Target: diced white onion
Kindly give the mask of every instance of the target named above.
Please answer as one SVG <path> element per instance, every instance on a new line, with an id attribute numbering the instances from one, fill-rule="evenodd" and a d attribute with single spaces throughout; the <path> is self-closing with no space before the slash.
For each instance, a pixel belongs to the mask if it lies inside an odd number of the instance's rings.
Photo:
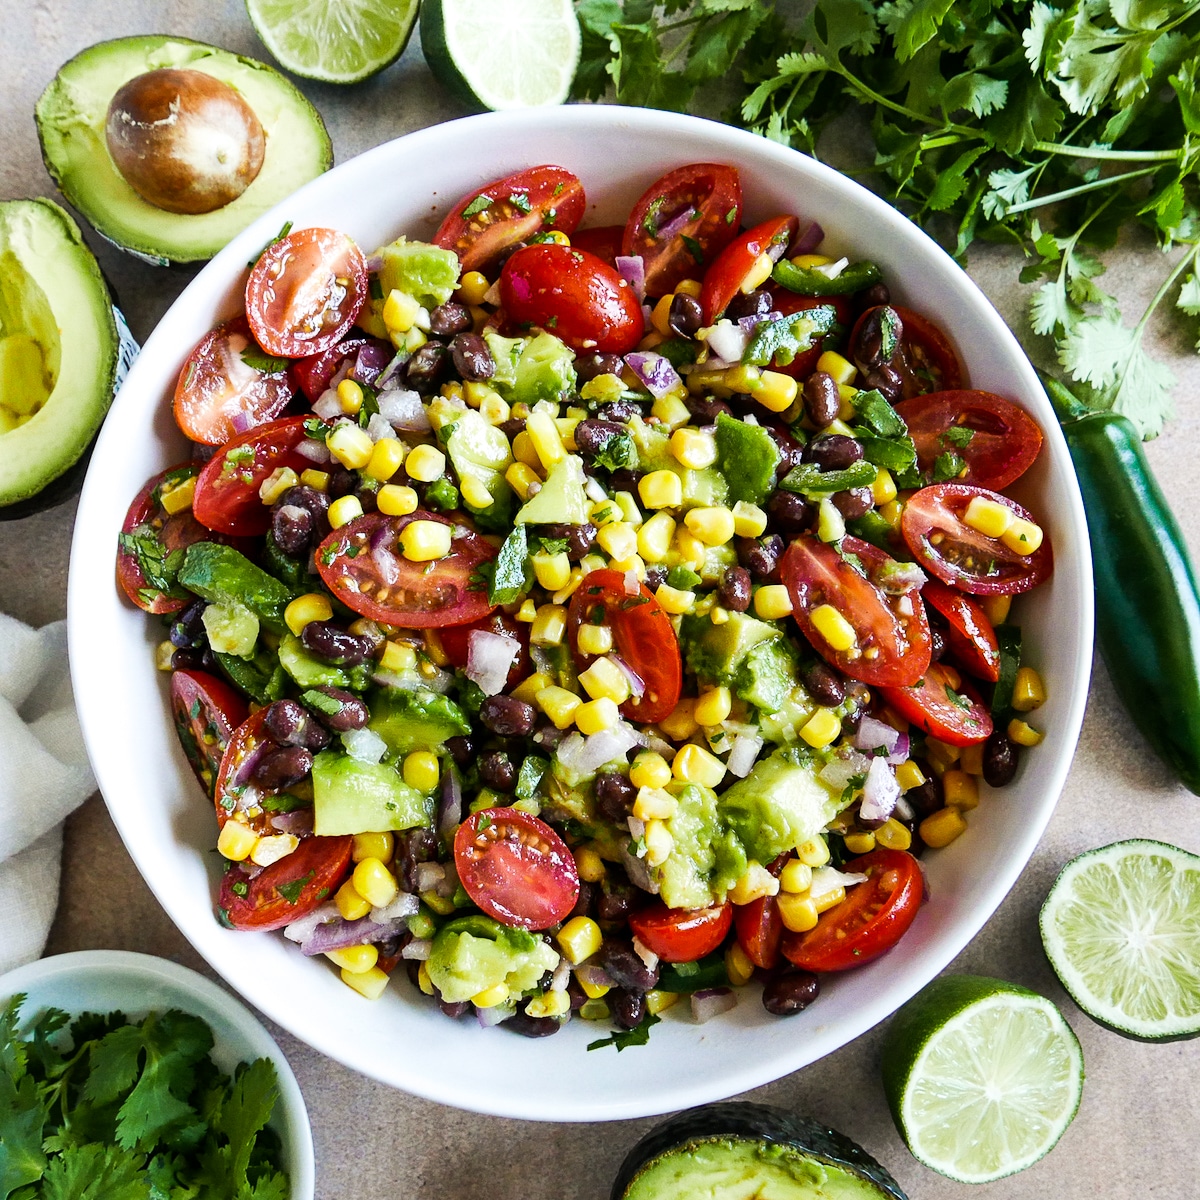
<path id="1" fill-rule="evenodd" d="M 431 427 L 428 415 L 420 396 L 414 391 L 397 389 L 380 392 L 377 398 L 379 414 L 395 428 L 416 432 L 428 431 Z"/>
<path id="2" fill-rule="evenodd" d="M 325 442 L 306 437 L 298 443 L 295 449 L 297 453 L 308 460 L 317 464 L 324 464 L 330 461 L 331 456 Z"/>
<path id="3" fill-rule="evenodd" d="M 417 863 L 414 870 L 414 876 L 417 892 L 422 893 L 435 890 L 445 879 L 445 871 L 443 865 L 435 862 Z"/>
<path id="4" fill-rule="evenodd" d="M 369 915 L 371 921 L 381 925 L 414 915 L 419 911 L 419 902 L 418 897 L 410 893 L 400 892 L 392 902 L 385 907 L 373 907 Z"/>
<path id="5" fill-rule="evenodd" d="M 344 731 L 340 736 L 348 755 L 357 761 L 369 764 L 378 764 L 387 752 L 387 744 L 379 734 L 368 728 Z"/>
<path id="6" fill-rule="evenodd" d="M 689 999 L 693 1019 L 698 1023 L 703 1023 L 737 1006 L 737 997 L 731 989 L 721 988 L 692 993 Z"/>
<path id="7" fill-rule="evenodd" d="M 832 759 L 818 774 L 818 778 L 832 789 L 840 791 L 848 785 L 851 778 L 858 775 L 865 775 L 869 769 L 871 760 L 865 755 L 853 749 L 844 749 L 837 758 Z"/>
<path id="8" fill-rule="evenodd" d="M 394 431 L 390 422 L 380 413 L 373 413 L 367 427 L 367 432 L 373 441 L 377 442 L 383 439 L 394 437 Z"/>
<path id="9" fill-rule="evenodd" d="M 431 955 L 432 945 L 432 939 L 411 939 L 401 950 L 400 955 L 402 959 L 414 961 L 427 961 Z"/>
<path id="10" fill-rule="evenodd" d="M 877 757 L 872 761 L 863 790 L 863 796 L 859 811 L 863 822 L 885 822 L 891 815 L 900 796 L 900 788 L 893 770 L 885 758 Z"/>
<path id="11" fill-rule="evenodd" d="M 307 941 L 314 931 L 321 925 L 332 920 L 340 918 L 340 914 L 335 904 L 330 901 L 286 926 L 284 930 L 284 936 L 290 940 L 300 943 Z"/>
<path id="12" fill-rule="evenodd" d="M 659 960 L 659 956 L 643 944 L 636 935 L 632 939 L 632 947 L 634 951 L 649 971 L 653 971 L 658 966 Z"/>
<path id="13" fill-rule="evenodd" d="M 726 765 L 729 772 L 740 778 L 745 778 L 750 772 L 764 744 L 762 737 L 741 733 L 735 738 Z"/>
<path id="14" fill-rule="evenodd" d="M 585 494 L 594 502 L 598 503 L 602 502 L 608 498 L 607 492 L 599 480 L 590 476 L 585 479 L 584 488 Z"/>
<path id="15" fill-rule="evenodd" d="M 843 872 L 829 866 L 814 868 L 810 890 L 810 895 L 814 900 L 841 887 L 848 887 L 868 880 L 868 876 L 864 874 L 855 872 Z"/>
<path id="16" fill-rule="evenodd" d="M 465 675 L 479 687 L 486 697 L 498 694 L 503 688 L 521 646 L 515 639 L 484 630 L 473 630 L 468 637 L 468 660 Z"/>
<path id="17" fill-rule="evenodd" d="M 711 352 L 719 358 L 731 363 L 739 362 L 749 342 L 750 333 L 733 322 L 724 319 L 708 329 L 706 340 Z"/>
<path id="18" fill-rule="evenodd" d="M 326 389 L 313 405 L 313 413 L 323 420 L 331 420 L 343 414 L 341 402 L 336 391 L 332 387 Z"/>

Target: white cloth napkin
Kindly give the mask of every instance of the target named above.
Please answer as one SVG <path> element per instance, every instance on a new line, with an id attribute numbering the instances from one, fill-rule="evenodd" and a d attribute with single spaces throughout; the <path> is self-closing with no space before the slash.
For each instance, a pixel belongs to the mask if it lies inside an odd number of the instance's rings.
<path id="1" fill-rule="evenodd" d="M 65 621 L 36 630 L 0 613 L 0 974 L 37 958 L 44 948 L 58 900 L 61 848 L 61 824 L 65 817 L 95 790 L 74 707 L 67 662 Z"/>

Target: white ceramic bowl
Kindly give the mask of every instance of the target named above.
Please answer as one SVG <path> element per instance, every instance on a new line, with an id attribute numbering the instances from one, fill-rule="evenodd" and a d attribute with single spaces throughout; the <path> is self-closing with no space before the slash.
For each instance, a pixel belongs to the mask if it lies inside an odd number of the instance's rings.
<path id="1" fill-rule="evenodd" d="M 80 505 L 70 571 L 70 645 L 76 698 L 95 773 L 126 845 L 160 902 L 202 955 L 254 1004 L 304 1041 L 368 1075 L 437 1101 L 489 1113 L 544 1120 L 602 1120 L 656 1114 L 733 1094 L 780 1077 L 836 1049 L 885 1018 L 948 963 L 988 919 L 1029 859 L 1064 784 L 1082 720 L 1091 662 L 1092 592 L 1084 515 L 1065 443 L 1028 361 L 999 316 L 964 272 L 898 211 L 831 169 L 767 140 L 713 123 L 661 112 L 609 107 L 573 106 L 475 117 L 420 131 L 373 150 L 314 181 L 236 238 L 189 286 L 152 334 L 117 398 L 98 442 Z M 120 598 L 112 582 L 116 537 L 127 506 L 146 478 L 187 454 L 168 403 L 180 365 L 193 344 L 218 321 L 240 310 L 247 264 L 285 221 L 344 229 L 369 251 L 403 233 L 427 238 L 456 199 L 490 180 L 538 163 L 559 163 L 580 175 L 588 192 L 588 224 L 622 222 L 642 190 L 667 170 L 696 160 L 736 164 L 741 173 L 748 225 L 782 211 L 821 221 L 831 252 L 878 262 L 897 300 L 936 319 L 961 353 L 973 384 L 1015 398 L 1035 416 L 1047 435 L 1040 459 L 1012 491 L 1046 524 L 1056 552 L 1054 578 L 1019 603 L 1028 656 L 1049 682 L 1049 701 L 1037 714 L 1047 740 L 1024 758 L 1019 778 L 995 803 L 985 797 L 968 833 L 946 850 L 926 857 L 932 897 L 901 944 L 877 963 L 828 981 L 818 1004 L 787 1021 L 769 1017 L 751 992 L 733 1012 L 702 1026 L 670 1013 L 642 1049 L 586 1052 L 597 1026 L 577 1020 L 553 1038 L 533 1041 L 447 1019 L 401 982 L 370 1004 L 345 987 L 326 963 L 307 960 L 280 937 L 225 931 L 212 916 L 217 871 L 213 818 L 176 743 L 152 649 L 163 628 Z"/>
<path id="2" fill-rule="evenodd" d="M 136 1021 L 150 1012 L 176 1008 L 204 1019 L 214 1034 L 213 1061 L 228 1074 L 240 1063 L 266 1057 L 275 1064 L 280 1092 L 270 1124 L 280 1137 L 283 1150 L 282 1164 L 290 1179 L 289 1200 L 313 1200 L 315 1181 L 314 1151 L 306 1106 L 294 1075 L 281 1050 L 256 1017 L 236 999 L 199 973 L 162 958 L 122 951 L 96 950 L 68 953 L 38 960 L 0 977 L 0 1005 L 18 993 L 27 995 L 21 1010 L 21 1028 L 26 1028 L 33 1017 L 45 1007 L 59 1008 L 74 1016 L 85 1011 L 105 1013 L 120 1010 Z"/>

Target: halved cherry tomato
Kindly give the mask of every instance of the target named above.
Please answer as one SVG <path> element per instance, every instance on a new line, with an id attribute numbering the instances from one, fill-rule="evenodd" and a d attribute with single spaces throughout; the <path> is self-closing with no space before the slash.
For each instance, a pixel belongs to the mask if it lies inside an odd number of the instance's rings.
<path id="1" fill-rule="evenodd" d="M 176 584 L 175 576 L 184 550 L 192 543 L 212 539 L 213 534 L 196 519 L 190 507 L 175 514 L 168 514 L 161 504 L 161 495 L 201 473 L 198 464 L 181 464 L 154 476 L 136 496 L 126 515 L 118 541 L 117 575 L 121 588 L 132 602 L 147 612 L 158 615 L 180 611 L 194 597 Z"/>
<path id="2" fill-rule="evenodd" d="M 970 674 L 993 683 L 999 679 L 1000 659 L 998 643 L 993 626 L 980 604 L 971 597 L 936 580 L 929 580 L 922 588 L 921 595 L 925 602 L 940 613 L 948 622 L 947 637 L 948 645 L 960 666 Z"/>
<path id="3" fill-rule="evenodd" d="M 439 630 L 441 645 L 453 666 L 464 670 L 468 664 L 470 634 L 476 629 L 510 638 L 518 644 L 518 653 L 506 681 L 505 689 L 511 689 L 530 673 L 529 638 L 530 626 L 526 623 L 518 622 L 503 612 L 497 611 L 482 619 L 467 625 L 452 626 Z"/>
<path id="4" fill-rule="evenodd" d="M 905 851 L 880 848 L 844 864 L 843 871 L 867 874 L 868 880 L 848 888 L 845 900 L 821 915 L 815 928 L 805 933 L 785 933 L 782 953 L 796 966 L 816 972 L 840 971 L 865 964 L 892 947 L 910 927 L 921 904 L 924 886 L 917 860 Z"/>
<path id="5" fill-rule="evenodd" d="M 184 752 L 198 780 L 210 796 L 214 795 L 216 782 L 225 750 L 236 729 L 248 718 L 247 701 L 222 679 L 204 671 L 181 669 L 173 672 L 170 687 L 172 712 L 175 728 Z"/>
<path id="6" fill-rule="evenodd" d="M 595 255 L 610 266 L 616 267 L 616 258 L 622 254 L 621 247 L 624 230 L 624 226 L 614 225 L 576 230 L 570 237 L 572 246 Z"/>
<path id="7" fill-rule="evenodd" d="M 320 576 L 335 597 L 351 609 L 370 620 L 405 628 L 420 628 L 470 624 L 487 616 L 493 609 L 484 590 L 472 589 L 469 580 L 479 566 L 497 555 L 496 548 L 464 524 L 465 520 L 419 510 L 404 516 L 389 516 L 376 512 L 365 515 L 333 531 L 319 546 L 315 557 Z M 419 520 L 453 526 L 456 530 L 448 555 L 432 562 L 412 562 L 403 556 L 398 543 L 399 534 L 410 522 Z"/>
<path id="8" fill-rule="evenodd" d="M 787 316 L 828 304 L 834 308 L 838 325 L 844 328 L 849 322 L 852 311 L 851 299 L 845 296 L 811 297 L 801 296 L 784 288 L 776 287 L 771 289 L 773 310 Z M 815 370 L 817 362 L 826 347 L 826 343 L 832 339 L 836 342 L 837 327 L 831 333 L 817 339 L 811 348 L 798 354 L 790 363 L 781 364 L 774 360 L 770 365 L 771 369 L 798 379 L 805 378 Z"/>
<path id="9" fill-rule="evenodd" d="M 764 896 L 747 904 L 734 907 L 734 924 L 738 941 L 750 961 L 757 967 L 770 971 L 779 964 L 784 927 L 775 896 Z"/>
<path id="10" fill-rule="evenodd" d="M 634 595 L 626 591 L 624 574 L 611 568 L 589 572 L 572 597 L 568 617 L 569 643 L 581 670 L 589 666 L 596 656 L 581 653 L 578 646 L 578 629 L 585 621 L 608 624 L 612 630 L 614 652 L 645 684 L 643 696 L 629 699 L 620 708 L 627 718 L 644 723 L 652 723 L 666 718 L 677 706 L 682 689 L 682 663 L 678 640 L 668 615 L 644 585 Z"/>
<path id="11" fill-rule="evenodd" d="M 733 922 L 733 905 L 728 903 L 701 909 L 671 909 L 658 899 L 633 913 L 629 917 L 629 927 L 642 944 L 665 962 L 679 963 L 696 961 L 715 951 L 724 940 Z"/>
<path id="12" fill-rule="evenodd" d="M 589 252 L 554 243 L 542 243 L 517 249 L 506 262 L 499 280 L 500 303 L 510 322 L 524 328 L 534 326 L 547 329 L 574 350 L 622 354 L 634 349 L 644 334 L 645 322 L 640 303 L 632 287 L 611 267 Z"/>
<path id="13" fill-rule="evenodd" d="M 212 790 L 218 826 L 222 827 L 233 816 L 259 834 L 278 832 L 271 826 L 271 814 L 262 803 L 277 793 L 261 788 L 252 778 L 254 769 L 261 756 L 275 748 L 276 744 L 265 729 L 266 711 L 265 707 L 243 719 L 228 737 Z"/>
<path id="14" fill-rule="evenodd" d="M 351 836 L 315 837 L 304 839 L 293 852 L 252 877 L 244 863 L 234 863 L 223 877 L 220 892 L 218 914 L 223 923 L 232 929 L 265 931 L 281 928 L 308 914 L 333 895 L 349 871 L 353 841 Z"/>
<path id="15" fill-rule="evenodd" d="M 270 354 L 287 357 L 307 357 L 335 346 L 353 324 L 367 299 L 367 271 L 362 253 L 346 233 L 329 229 L 309 228 L 292 233 L 268 246 L 252 269 L 246 288 L 246 310 L 248 322 L 259 344 Z"/>
<path id="16" fill-rule="evenodd" d="M 456 251 L 463 271 L 483 271 L 494 264 L 503 251 L 526 240 L 541 231 L 559 230 L 569 235 L 576 229 L 586 210 L 586 198 L 581 180 L 563 167 L 541 164 L 485 185 L 462 198 L 442 223 L 433 239 L 435 245 Z"/>
<path id="17" fill-rule="evenodd" d="M 798 229 L 798 219 L 793 216 L 779 216 L 757 225 L 726 246 L 704 274 L 701 296 L 702 320 L 706 326 L 718 320 L 741 287 L 762 254 L 770 254 L 775 262 L 785 251 Z"/>
<path id="18" fill-rule="evenodd" d="M 312 419 L 298 416 L 270 422 L 231 440 L 210 459 L 199 474 L 192 510 L 197 520 L 209 529 L 236 536 L 258 536 L 265 533 L 271 521 L 271 510 L 259 497 L 260 485 L 278 468 L 289 467 L 299 474 L 313 465 L 295 449 L 306 439 L 305 422 Z"/>
<path id="19" fill-rule="evenodd" d="M 903 381 L 902 396 L 907 399 L 921 394 L 961 389 L 964 381 L 962 368 L 957 355 L 942 331 L 930 320 L 910 309 L 892 303 L 889 307 L 900 317 L 903 328 L 899 346 L 890 363 L 900 374 Z M 850 341 L 851 351 L 857 345 L 860 332 L 869 315 L 880 310 L 872 307 L 862 313 L 854 327 Z"/>
<path id="20" fill-rule="evenodd" d="M 970 685 L 949 675 L 941 662 L 931 664 L 920 682 L 908 688 L 880 688 L 881 695 L 890 706 L 924 732 L 950 745 L 965 746 L 981 743 L 993 732 L 993 722 L 990 714 Z"/>
<path id="21" fill-rule="evenodd" d="M 882 550 L 849 535 L 841 541 L 840 550 L 807 534 L 795 539 L 781 561 L 781 578 L 789 589 L 798 626 L 819 654 L 849 677 L 871 685 L 908 686 L 919 680 L 931 660 L 931 639 L 925 611 L 915 590 L 899 595 L 888 594 L 875 580 L 899 565 Z M 830 605 L 855 629 L 856 643 L 847 650 L 835 650 L 820 632 L 813 620 L 813 613 L 823 605 Z"/>
<path id="22" fill-rule="evenodd" d="M 329 386 L 331 381 L 346 360 L 355 357 L 362 348 L 375 345 L 385 351 L 389 360 L 393 352 L 386 344 L 378 339 L 357 337 L 351 337 L 343 340 L 326 351 L 295 361 L 291 368 L 292 376 L 310 402 L 316 402 Z"/>
<path id="23" fill-rule="evenodd" d="M 238 317 L 209 332 L 188 355 L 177 381 L 174 396 L 174 415 L 180 428 L 192 441 L 218 447 L 233 437 L 276 417 L 292 399 L 293 391 L 286 367 L 278 371 L 265 371 L 248 364 L 242 356 L 247 350 L 251 356 L 266 357 L 251 336 L 245 317 Z"/>
<path id="24" fill-rule="evenodd" d="M 966 473 L 958 476 L 956 480 L 999 491 L 1011 484 L 1031 466 L 1040 451 L 1043 435 L 1038 425 L 1022 408 L 998 395 L 980 390 L 960 390 L 928 393 L 901 402 L 895 408 L 906 423 L 917 452 L 917 465 L 922 472 L 930 470 L 939 456 L 949 453 L 957 454 L 966 464 Z"/>
<path id="25" fill-rule="evenodd" d="M 991 537 L 966 525 L 962 518 L 971 500 L 978 495 L 1008 507 L 1016 517 L 1033 523 L 1032 515 L 1008 496 L 979 487 L 952 482 L 927 486 L 909 497 L 901 521 L 901 533 L 918 563 L 942 581 L 971 594 L 1017 594 L 1030 590 L 1052 574 L 1054 560 L 1048 533 L 1036 551 L 1026 556 L 1011 549 L 999 538 Z"/>
<path id="26" fill-rule="evenodd" d="M 486 913 L 505 925 L 531 930 L 546 929 L 562 920 L 573 908 L 579 895 L 579 879 L 574 857 L 557 833 L 538 818 L 511 807 L 493 807 L 474 813 L 458 827 L 454 842 L 455 863 L 460 882 L 473 901 Z"/>
<path id="27" fill-rule="evenodd" d="M 721 164 L 699 163 L 676 168 L 653 183 L 639 199 L 626 223 L 622 241 L 622 255 L 643 257 L 647 296 L 659 297 L 670 292 L 685 278 L 699 278 L 739 231 L 741 210 L 741 186 L 737 169 Z"/>

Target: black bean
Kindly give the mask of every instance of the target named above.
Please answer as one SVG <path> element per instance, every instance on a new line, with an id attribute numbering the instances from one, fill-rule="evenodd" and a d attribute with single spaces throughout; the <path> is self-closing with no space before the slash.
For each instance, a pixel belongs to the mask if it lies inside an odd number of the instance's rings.
<path id="1" fill-rule="evenodd" d="M 289 745 L 267 751 L 254 768 L 253 779 L 261 788 L 272 791 L 285 789 L 306 777 L 312 769 L 313 757 L 309 751 L 300 746 Z"/>
<path id="2" fill-rule="evenodd" d="M 861 517 L 874 508 L 874 497 L 870 487 L 863 486 L 842 491 L 833 495 L 832 500 L 834 505 L 846 520 L 851 520 Z"/>
<path id="3" fill-rule="evenodd" d="M 604 374 L 620 374 L 622 367 L 622 359 L 618 354 L 593 352 L 578 356 L 574 363 L 577 381 L 581 384 Z"/>
<path id="4" fill-rule="evenodd" d="M 613 471 L 610 476 L 610 490 L 614 493 L 618 491 L 627 491 L 636 496 L 638 492 L 638 483 L 644 472 L 623 468 L 617 471 Z"/>
<path id="5" fill-rule="evenodd" d="M 841 405 L 840 393 L 836 382 L 831 375 L 823 371 L 814 371 L 804 384 L 804 402 L 806 411 L 811 421 L 819 428 L 824 428 L 837 418 Z"/>
<path id="6" fill-rule="evenodd" d="M 479 719 L 486 728 L 500 736 L 515 737 L 525 736 L 532 731 L 536 714 L 534 709 L 530 704 L 502 694 L 488 697 L 484 700 L 479 712 Z"/>
<path id="7" fill-rule="evenodd" d="M 479 767 L 480 778 L 485 785 L 499 792 L 506 792 L 511 790 L 515 784 L 517 773 L 507 754 L 501 751 L 495 751 L 486 755 L 480 760 Z"/>
<path id="8" fill-rule="evenodd" d="M 371 647 L 370 656 L 373 660 L 380 657 L 386 644 L 386 638 L 383 632 L 375 622 L 365 618 L 356 619 L 348 628 L 351 634 L 363 638 Z"/>
<path id="9" fill-rule="evenodd" d="M 355 489 L 354 494 L 358 499 L 364 514 L 377 512 L 378 506 L 378 486 L 369 486 L 365 484 Z"/>
<path id="10" fill-rule="evenodd" d="M 757 289 L 749 293 L 738 292 L 729 303 L 722 315 L 730 320 L 735 322 L 745 317 L 764 315 L 771 311 L 773 302 L 769 291 L 762 289 Z"/>
<path id="11" fill-rule="evenodd" d="M 172 645 L 180 649 L 196 647 L 203 641 L 205 634 L 202 618 L 207 604 L 202 600 L 196 600 L 183 609 L 171 624 L 168 637 Z"/>
<path id="12" fill-rule="evenodd" d="M 815 523 L 818 511 L 817 506 L 805 500 L 801 495 L 777 489 L 766 503 L 766 511 L 771 528 L 777 531 L 785 539 L 790 540 L 811 529 Z M 752 564 L 746 564 L 753 574 L 758 574 Z"/>
<path id="13" fill-rule="evenodd" d="M 526 429 L 526 418 L 511 418 L 497 426 L 500 430 L 510 442 Z"/>
<path id="14" fill-rule="evenodd" d="M 445 743 L 445 748 L 457 765 L 464 766 L 470 762 L 474 755 L 474 747 L 470 738 L 463 736 L 455 736 L 448 739 Z"/>
<path id="15" fill-rule="evenodd" d="M 596 898 L 596 912 L 598 920 L 605 923 L 624 923 L 639 897 L 639 892 L 626 878 L 620 868 L 612 864 L 608 864 L 601 892 Z"/>
<path id="16" fill-rule="evenodd" d="M 556 1019 L 551 1017 L 533 1017 L 521 1011 L 500 1023 L 503 1027 L 519 1035 L 530 1038 L 539 1038 L 553 1035 L 559 1031 L 560 1025 Z"/>
<path id="17" fill-rule="evenodd" d="M 412 959 L 402 960 L 404 965 L 405 972 L 410 982 L 414 988 L 420 988 L 420 962 Z"/>
<path id="18" fill-rule="evenodd" d="M 883 316 L 886 311 L 897 343 L 903 337 L 903 328 L 901 319 L 894 309 L 880 307 L 866 314 L 855 333 L 851 350 L 852 355 L 859 368 L 865 372 L 891 361 L 884 351 L 884 327 Z"/>
<path id="19" fill-rule="evenodd" d="M 566 919 L 570 919 L 579 916 L 590 916 L 595 898 L 595 889 L 593 885 L 585 881 L 580 881 L 577 899 Z"/>
<path id="20" fill-rule="evenodd" d="M 614 437 L 625 431 L 622 425 L 598 419 L 584 419 L 574 429 L 574 439 L 578 453 L 586 459 L 594 459 L 610 441 Z"/>
<path id="21" fill-rule="evenodd" d="M 699 329 L 703 321 L 703 314 L 699 301 L 694 297 L 678 291 L 673 297 L 668 316 L 668 326 L 676 334 L 685 338 L 692 338 Z"/>
<path id="22" fill-rule="evenodd" d="M 945 654 L 947 647 L 946 635 L 944 630 L 931 622 L 930 626 L 931 642 L 931 662 L 938 662 Z"/>
<path id="23" fill-rule="evenodd" d="M 925 778 L 923 783 L 904 792 L 903 797 L 919 820 L 943 808 L 943 793 L 941 783 L 931 772 L 927 762 L 918 762 L 918 766 Z"/>
<path id="24" fill-rule="evenodd" d="M 1003 729 L 995 729 L 985 743 L 983 755 L 983 778 L 991 787 L 1001 787 L 1009 783 L 1015 775 L 1018 763 L 1018 752 L 1015 744 Z"/>
<path id="25" fill-rule="evenodd" d="M 419 393 L 428 394 L 436 389 L 446 369 L 450 359 L 448 348 L 440 343 L 429 341 L 416 350 L 407 363 L 406 378 L 411 388 Z"/>
<path id="26" fill-rule="evenodd" d="M 493 377 L 496 364 L 487 343 L 481 335 L 468 332 L 463 332 L 456 335 L 450 345 L 450 350 L 454 366 L 461 378 L 469 382 L 480 382 Z"/>
<path id="27" fill-rule="evenodd" d="M 460 1019 L 470 1013 L 473 1007 L 470 1001 L 449 1002 L 439 998 L 439 1007 L 442 1013 L 452 1019 Z"/>
<path id="28" fill-rule="evenodd" d="M 278 504 L 299 507 L 308 511 L 313 521 L 312 529 L 317 540 L 323 539 L 329 532 L 328 515 L 329 497 L 323 492 L 309 486 L 301 484 L 286 490 L 280 497 Z M 350 475 L 357 486 L 358 476 L 351 472 Z"/>
<path id="29" fill-rule="evenodd" d="M 804 445 L 781 425 L 773 424 L 764 426 L 775 442 L 780 454 L 780 458 L 776 469 L 776 478 L 781 479 L 791 470 L 802 462 Z"/>
<path id="30" fill-rule="evenodd" d="M 844 735 L 851 736 L 857 732 L 863 718 L 865 710 L 862 706 L 852 705 L 847 707 L 846 713 L 841 720 L 841 730 Z"/>
<path id="31" fill-rule="evenodd" d="M 646 576 L 644 582 L 647 589 L 652 592 L 656 591 L 658 587 L 665 583 L 668 576 L 668 571 L 666 567 L 657 564 L 646 567 Z"/>
<path id="32" fill-rule="evenodd" d="M 436 861 L 438 850 L 437 836 L 432 830 L 424 828 L 415 828 L 395 834 L 394 853 L 393 863 L 398 875 L 402 890 L 411 893 L 417 893 L 416 868 L 421 863 Z"/>
<path id="33" fill-rule="evenodd" d="M 327 496 L 332 500 L 352 493 L 359 487 L 361 480 L 358 474 L 340 465 L 331 467 Z"/>
<path id="34" fill-rule="evenodd" d="M 637 790 L 625 774 L 610 771 L 600 774 L 595 780 L 595 792 L 597 808 L 604 818 L 614 823 L 623 823 L 629 816 L 636 798 Z"/>
<path id="35" fill-rule="evenodd" d="M 572 1012 L 577 1012 L 586 1004 L 589 998 L 573 973 L 569 979 L 567 989 Z"/>
<path id="36" fill-rule="evenodd" d="M 817 465 L 820 470 L 845 470 L 863 458 L 863 447 L 856 439 L 838 434 L 830 434 L 817 437 L 804 448 L 804 460 Z"/>
<path id="37" fill-rule="evenodd" d="M 731 611 L 744 612 L 749 608 L 751 597 L 751 575 L 745 567 L 733 566 L 727 569 L 718 586 L 717 593 L 718 602 L 720 606 Z"/>
<path id="38" fill-rule="evenodd" d="M 351 692 L 335 687 L 326 685 L 311 689 L 340 706 L 335 712 L 326 712 L 314 705 L 310 706 L 310 710 L 319 722 L 332 733 L 340 733 L 363 728 L 369 720 L 369 713 L 366 703 Z"/>
<path id="39" fill-rule="evenodd" d="M 720 414 L 733 415 L 729 404 L 709 396 L 694 395 L 689 393 L 684 399 L 684 403 L 690 413 L 700 425 L 710 425 L 715 424 Z"/>
<path id="40" fill-rule="evenodd" d="M 652 989 L 658 984 L 659 972 L 657 966 L 651 971 L 634 951 L 630 943 L 619 939 L 604 939 L 599 955 L 601 965 L 617 987 L 642 993 Z"/>
<path id="41" fill-rule="evenodd" d="M 645 995 L 640 992 L 617 987 L 606 994 L 606 998 L 613 1021 L 622 1028 L 633 1029 L 640 1025 L 645 1016 L 646 1008 Z"/>
<path id="42" fill-rule="evenodd" d="M 452 300 L 433 308 L 430 312 L 430 333 L 439 338 L 447 338 L 471 330 L 474 323 L 467 306 Z"/>
<path id="43" fill-rule="evenodd" d="M 368 640 L 350 633 L 332 621 L 313 621 L 305 625 L 300 635 L 300 640 L 304 647 L 321 658 L 336 665 L 353 666 L 361 664 L 372 656 L 373 646 Z"/>
<path id="44" fill-rule="evenodd" d="M 636 401 L 629 399 L 622 399 L 601 405 L 596 411 L 596 416 L 601 419 L 623 424 L 642 413 L 642 407 Z"/>
<path id="45" fill-rule="evenodd" d="M 844 680 L 840 673 L 827 663 L 819 660 L 803 669 L 801 678 L 805 687 L 816 702 L 825 707 L 837 707 L 846 700 L 846 688 Z"/>
<path id="46" fill-rule="evenodd" d="M 283 699 L 270 704 L 264 716 L 264 726 L 273 739 L 283 745 L 296 745 L 312 751 L 323 749 L 331 740 L 329 733 L 295 700 Z"/>
<path id="47" fill-rule="evenodd" d="M 872 285 L 857 295 L 856 299 L 864 311 L 868 308 L 890 304 L 891 297 L 890 290 L 885 283 L 880 282 Z"/>
<path id="48" fill-rule="evenodd" d="M 801 1011 L 813 1003 L 819 995 L 820 987 L 818 976 L 810 971 L 797 969 L 783 971 L 770 978 L 764 986 L 762 996 L 763 1007 L 770 1013 L 777 1016 L 788 1016 Z"/>
<path id="49" fill-rule="evenodd" d="M 307 509 L 295 505 L 279 504 L 271 512 L 271 531 L 277 545 L 282 552 L 289 557 L 296 558 L 306 553 L 311 543 L 313 528 L 312 516 Z"/>
<path id="50" fill-rule="evenodd" d="M 198 648 L 177 648 L 172 655 L 171 665 L 174 670 L 198 670 L 204 667 L 204 651 Z"/>
<path id="51" fill-rule="evenodd" d="M 896 403 L 903 395 L 903 378 L 895 368 L 886 364 L 868 371 L 863 381 L 866 388 L 879 391 L 889 403 Z"/>
<path id="52" fill-rule="evenodd" d="M 554 540 L 566 539 L 567 543 L 567 553 L 570 560 L 578 563 L 590 550 L 595 541 L 597 529 L 589 523 L 580 525 L 565 524 L 550 524 L 538 526 L 538 530 L 541 537 Z"/>
<path id="53" fill-rule="evenodd" d="M 775 572 L 785 548 L 783 538 L 775 533 L 759 539 L 749 538 L 736 538 L 735 547 L 739 564 L 746 568 L 754 578 L 761 581 L 770 578 Z"/>

